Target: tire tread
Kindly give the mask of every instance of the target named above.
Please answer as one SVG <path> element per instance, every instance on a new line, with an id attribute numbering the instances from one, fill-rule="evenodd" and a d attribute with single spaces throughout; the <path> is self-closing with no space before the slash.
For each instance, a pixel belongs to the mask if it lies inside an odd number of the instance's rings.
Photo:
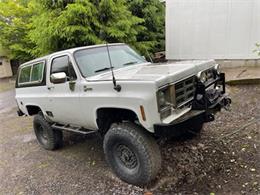
<path id="1" fill-rule="evenodd" d="M 161 156 L 159 148 L 154 138 L 146 132 L 146 130 L 139 126 L 130 122 L 122 122 L 124 123 L 117 124 L 113 124 L 110 129 L 105 136 L 104 143 L 104 149 L 106 156 L 108 162 L 109 162 L 109 158 L 106 153 L 106 144 L 108 140 L 112 136 L 118 135 L 121 136 L 126 137 L 130 136 L 137 141 L 135 143 L 145 147 L 139 147 L 144 149 L 140 152 L 146 157 L 144 158 L 149 160 L 145 163 L 147 163 L 148 167 L 145 171 L 144 169 L 142 177 L 133 182 L 133 181 L 126 179 L 128 177 L 123 173 L 119 173 L 119 178 L 121 174 L 121 179 L 133 184 L 137 185 L 141 185 L 149 183 L 152 180 L 156 177 L 161 167 Z M 116 173 L 118 170 L 113 169 Z"/>
<path id="2" fill-rule="evenodd" d="M 44 149 L 49 150 L 53 150 L 57 149 L 62 146 L 63 142 L 63 136 L 62 132 L 58 130 L 54 130 L 51 126 L 50 124 L 44 117 L 40 112 L 39 114 L 35 115 L 33 122 L 34 124 L 34 131 L 36 135 L 38 142 Z M 42 144 L 38 139 L 37 131 L 36 127 L 37 123 L 39 123 L 47 130 L 48 138 L 48 143 L 45 145 Z"/>

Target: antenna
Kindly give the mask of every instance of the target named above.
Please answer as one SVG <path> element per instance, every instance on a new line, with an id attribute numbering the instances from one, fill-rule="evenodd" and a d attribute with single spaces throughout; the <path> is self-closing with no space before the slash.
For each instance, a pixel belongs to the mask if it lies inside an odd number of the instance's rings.
<path id="1" fill-rule="evenodd" d="M 113 84 L 114 86 L 114 90 L 117 90 L 115 91 L 120 92 L 121 90 L 121 86 L 119 85 L 117 85 L 116 80 L 114 74 L 112 63 L 108 44 L 106 41 L 106 45 L 109 61 L 110 67 L 112 75 Z"/>
<path id="2" fill-rule="evenodd" d="M 116 78 L 115 79 L 112 63 L 110 53 L 107 38 L 108 38 L 105 32 L 100 32 L 100 35 L 104 34 L 103 35 L 102 37 L 105 39 L 106 43 L 106 47 L 108 55 L 109 62 L 112 75 L 113 84 L 114 86 L 114 90 L 117 90 L 115 91 L 120 92 L 121 90 L 121 86 L 119 85 L 117 85 Z M 108 2 L 107 0 L 105 1 L 107 6 L 108 6 Z M 109 10 L 108 8 L 107 10 Z"/>
<path id="3" fill-rule="evenodd" d="M 151 63 L 153 63 L 153 59 L 152 59 L 150 54 L 146 48 L 145 47 L 146 53 L 148 56 Z"/>

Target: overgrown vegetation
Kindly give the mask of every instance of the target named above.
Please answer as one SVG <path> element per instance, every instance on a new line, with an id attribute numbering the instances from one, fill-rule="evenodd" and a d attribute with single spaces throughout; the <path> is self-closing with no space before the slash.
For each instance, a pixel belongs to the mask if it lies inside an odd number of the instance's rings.
<path id="1" fill-rule="evenodd" d="M 0 0 L 0 44 L 4 51 L 12 58 L 24 61 L 53 52 L 69 48 L 88 45 L 98 44 L 106 42 L 124 42 L 129 44 L 137 49 L 144 55 L 148 52 L 152 52 L 164 50 L 164 16 L 165 14 L 164 5 L 157 0 Z"/>
<path id="2" fill-rule="evenodd" d="M 259 57 L 260 55 L 260 43 L 256 43 L 256 45 L 255 43 L 256 49 L 253 50 L 253 52 L 257 54 Z"/>

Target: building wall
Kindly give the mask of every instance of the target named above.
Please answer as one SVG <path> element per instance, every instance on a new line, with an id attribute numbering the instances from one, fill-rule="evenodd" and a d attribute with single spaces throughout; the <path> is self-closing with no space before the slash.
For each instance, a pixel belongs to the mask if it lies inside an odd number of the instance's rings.
<path id="1" fill-rule="evenodd" d="M 253 51 L 255 48 L 255 43 L 260 42 L 260 0 L 166 0 L 166 58 L 170 60 L 195 59 L 226 59 L 230 60 L 239 59 L 258 59 L 259 57 Z"/>
<path id="2" fill-rule="evenodd" d="M 9 60 L 6 58 L 0 57 L 0 78 L 10 77 L 12 76 L 12 72 L 11 67 L 10 60 Z"/>

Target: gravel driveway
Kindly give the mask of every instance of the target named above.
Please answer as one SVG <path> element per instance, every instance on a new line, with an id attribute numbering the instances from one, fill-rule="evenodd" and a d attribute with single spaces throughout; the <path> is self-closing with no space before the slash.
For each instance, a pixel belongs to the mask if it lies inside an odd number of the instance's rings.
<path id="1" fill-rule="evenodd" d="M 14 91 L 0 93 L 0 194 L 142 194 L 149 192 L 156 194 L 171 194 L 175 193 L 188 194 L 260 194 L 260 89 L 260 85 L 256 86 L 245 86 L 228 88 L 233 100 L 232 111 L 219 113 L 215 122 L 205 125 L 201 134 L 193 139 L 171 140 L 161 140 L 159 144 L 162 150 L 163 164 L 162 170 L 156 181 L 148 186 L 141 188 L 129 185 L 117 179 L 111 172 L 104 159 L 102 148 L 102 140 L 94 135 L 86 137 L 79 135 L 66 133 L 64 148 L 53 152 L 47 151 L 39 147 L 33 133 L 31 117 L 17 117 L 15 111 Z"/>
<path id="2" fill-rule="evenodd" d="M 5 114 L 3 113 L 7 112 L 16 107 L 16 102 L 14 96 L 15 98 L 15 94 L 14 90 L 9 90 L 11 91 L 8 91 L 0 93 L 0 113 Z"/>

